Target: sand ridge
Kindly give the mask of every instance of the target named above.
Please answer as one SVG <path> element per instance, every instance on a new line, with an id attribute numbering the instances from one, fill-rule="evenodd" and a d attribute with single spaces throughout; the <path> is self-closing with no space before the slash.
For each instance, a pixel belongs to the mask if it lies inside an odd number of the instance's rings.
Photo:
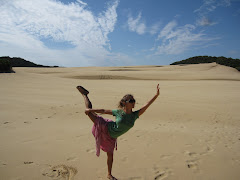
<path id="1" fill-rule="evenodd" d="M 239 73 L 235 68 L 228 67 L 214 63 L 207 64 L 203 64 L 183 65 L 161 66 L 140 66 L 118 67 L 93 67 L 71 68 L 52 68 L 54 69 L 45 68 L 25 69 L 29 72 L 43 74 L 51 74 L 55 76 L 69 78 L 78 79 L 101 80 L 112 79 L 112 80 L 116 79 L 125 80 L 235 80 L 239 81 L 240 77 Z"/>

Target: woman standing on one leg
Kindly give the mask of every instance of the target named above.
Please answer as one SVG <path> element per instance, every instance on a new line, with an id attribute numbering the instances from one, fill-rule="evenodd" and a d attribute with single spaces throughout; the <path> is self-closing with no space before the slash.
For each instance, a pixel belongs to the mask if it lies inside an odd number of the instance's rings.
<path id="1" fill-rule="evenodd" d="M 86 108 L 85 113 L 91 119 L 94 124 L 92 130 L 92 132 L 96 140 L 96 148 L 97 152 L 96 153 L 98 157 L 100 154 L 100 148 L 107 153 L 108 176 L 107 177 L 111 180 L 116 180 L 116 178 L 112 176 L 111 171 L 112 171 L 113 157 L 113 152 L 116 145 L 116 139 L 121 135 L 127 132 L 131 128 L 133 127 L 136 119 L 145 112 L 148 107 L 156 100 L 160 93 L 159 91 L 160 89 L 158 83 L 156 95 L 144 106 L 140 109 L 136 111 L 132 111 L 135 106 L 135 101 L 134 97 L 130 94 L 124 96 L 119 103 L 119 109 L 114 110 L 96 109 L 92 109 L 92 104 L 88 97 L 89 92 L 84 88 L 82 86 L 78 86 L 77 88 L 83 96 L 85 103 Z M 96 113 L 107 114 L 112 115 L 116 117 L 116 122 L 102 117 L 97 115 Z"/>

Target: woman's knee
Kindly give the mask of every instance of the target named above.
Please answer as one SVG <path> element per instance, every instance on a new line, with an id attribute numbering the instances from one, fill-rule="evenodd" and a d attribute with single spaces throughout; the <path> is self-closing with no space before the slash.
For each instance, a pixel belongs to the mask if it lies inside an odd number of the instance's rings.
<path id="1" fill-rule="evenodd" d="M 107 152 L 108 159 L 113 159 L 113 152 Z"/>
<path id="2" fill-rule="evenodd" d="M 88 115 L 90 119 L 91 119 L 94 123 L 97 118 L 97 115 L 94 113 L 89 113 Z"/>

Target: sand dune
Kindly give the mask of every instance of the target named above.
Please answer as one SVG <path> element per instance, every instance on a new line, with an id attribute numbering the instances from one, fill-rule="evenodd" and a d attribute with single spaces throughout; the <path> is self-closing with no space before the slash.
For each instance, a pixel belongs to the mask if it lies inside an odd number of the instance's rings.
<path id="1" fill-rule="evenodd" d="M 27 69 L 27 72 L 42 74 L 47 74 L 61 77 L 77 79 L 92 79 L 96 80 L 103 79 L 110 79 L 133 80 L 236 80 L 240 80 L 239 73 L 236 69 L 224 66 L 214 63 L 210 63 L 208 64 L 186 65 L 160 66 L 147 66 L 113 67 L 94 67 L 72 68 L 59 68 L 51 69 L 47 68 Z"/>
<path id="2" fill-rule="evenodd" d="M 0 179 L 6 180 L 65 179 L 85 180 L 106 179 L 106 155 L 103 151 L 98 159 L 95 153 L 95 143 L 91 131 L 92 123 L 83 112 L 85 108 L 81 96 L 75 87 L 79 85 L 85 86 L 90 92 L 89 96 L 95 108 L 116 109 L 118 101 L 127 93 L 132 93 L 137 100 L 136 109 L 141 108 L 155 93 L 157 82 L 161 88 L 161 93 L 159 97 L 143 116 L 138 119 L 132 129 L 118 139 L 118 148 L 114 157 L 113 175 L 122 180 L 213 180 L 240 179 L 240 123 L 239 119 L 240 99 L 240 73 L 235 69 L 212 63 L 198 65 L 110 67 L 53 68 L 13 68 L 17 72 L 13 74 L 0 74 L 0 141 L 1 145 L 0 152 Z M 104 115 L 104 117 L 115 119 L 110 116 Z"/>

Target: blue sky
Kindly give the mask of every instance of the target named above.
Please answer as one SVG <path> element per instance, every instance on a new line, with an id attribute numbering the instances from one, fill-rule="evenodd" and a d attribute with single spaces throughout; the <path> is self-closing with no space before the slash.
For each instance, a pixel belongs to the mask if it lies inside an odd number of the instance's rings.
<path id="1" fill-rule="evenodd" d="M 20 57 L 39 64 L 69 67 L 92 66 L 116 66 L 139 65 L 165 65 L 194 56 L 206 55 L 211 56 L 222 56 L 236 58 L 240 58 L 240 0 L 124 0 L 30 0 L 0 0 L 0 56 Z"/>

